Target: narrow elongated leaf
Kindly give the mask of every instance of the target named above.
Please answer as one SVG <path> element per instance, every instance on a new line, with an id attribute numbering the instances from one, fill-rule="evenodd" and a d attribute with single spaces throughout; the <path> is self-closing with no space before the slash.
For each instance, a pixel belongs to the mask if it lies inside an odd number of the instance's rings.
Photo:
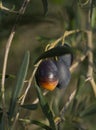
<path id="1" fill-rule="evenodd" d="M 80 99 L 79 95 L 80 97 L 82 93 L 82 88 L 84 87 L 85 83 L 85 77 L 84 76 L 80 76 L 79 81 L 78 79 L 77 90 L 75 96 L 75 98 L 79 100 Z"/>
<path id="2" fill-rule="evenodd" d="M 79 117 L 84 116 L 89 114 L 90 115 L 92 114 L 90 113 L 95 113 L 96 112 L 95 108 L 96 110 L 96 104 L 91 106 L 89 106 L 89 104 L 93 104 L 93 103 L 95 99 L 94 94 L 92 88 L 88 82 L 85 82 L 85 77 L 83 76 L 81 76 L 78 82 L 77 86 L 77 90 L 74 98 L 72 104 L 71 111 L 74 116 L 81 116 Z"/>
<path id="3" fill-rule="evenodd" d="M 53 115 L 48 104 L 43 95 L 40 89 L 36 84 L 35 87 L 37 91 L 38 96 L 42 110 L 45 115 L 49 121 L 50 127 L 53 129 L 51 130 L 56 130 L 55 124 L 54 121 Z"/>
<path id="4" fill-rule="evenodd" d="M 24 83 L 27 73 L 29 62 L 29 56 L 30 58 L 29 52 L 26 52 L 24 58 L 24 59 L 21 66 L 20 70 L 17 77 L 17 80 L 14 90 L 13 89 L 11 100 L 9 110 L 9 117 L 11 118 L 13 115 L 17 101 L 20 95 L 24 85 Z"/>
<path id="5" fill-rule="evenodd" d="M 3 113 L 3 109 L 1 107 L 0 109 L 0 121 L 1 123 Z"/>
<path id="6" fill-rule="evenodd" d="M 10 74 L 6 74 L 5 76 L 6 80 L 7 78 L 11 78 L 15 79 L 15 75 Z M 0 74 L 0 80 L 2 78 L 2 74 Z"/>
<path id="7" fill-rule="evenodd" d="M 96 114 L 96 102 L 90 105 L 90 106 L 85 109 L 87 110 L 84 110 L 84 111 L 80 113 L 80 117 L 91 116 L 89 115 Z"/>
<path id="8" fill-rule="evenodd" d="M 74 123 L 75 122 L 67 121 L 65 120 L 64 122 L 60 122 L 60 123 L 59 127 L 60 125 L 59 129 L 62 130 L 80 130 L 78 129 L 82 130 L 84 129 L 81 129 L 79 125 Z"/>
<path id="9" fill-rule="evenodd" d="M 49 126 L 45 125 L 45 124 L 35 120 L 31 120 L 31 124 L 34 124 L 39 126 L 44 129 L 48 130 L 52 130 Z"/>
<path id="10" fill-rule="evenodd" d="M 6 121 L 6 119 L 3 114 L 2 112 L 2 116 L 0 124 L 0 130 L 9 130 L 9 125 Z"/>
<path id="11" fill-rule="evenodd" d="M 40 60 L 46 58 L 54 57 L 57 56 L 61 56 L 65 54 L 70 54 L 71 53 L 72 55 L 73 51 L 72 48 L 71 48 L 64 46 L 58 46 L 56 47 L 55 47 L 41 54 L 37 59 L 35 63 L 35 64 Z"/>
<path id="12" fill-rule="evenodd" d="M 29 110 L 36 110 L 37 108 L 37 104 L 24 104 L 26 105 L 21 105 L 21 107 Z"/>
<path id="13" fill-rule="evenodd" d="M 48 130 L 52 130 L 50 127 L 43 123 L 35 120 L 24 119 L 20 119 L 18 120 L 27 124 L 34 124 L 41 127 L 42 128 Z"/>
<path id="14" fill-rule="evenodd" d="M 48 0 L 42 0 L 44 11 L 44 15 L 46 15 L 48 11 Z"/>
<path id="15" fill-rule="evenodd" d="M 78 81 L 77 88 L 73 101 L 70 107 L 72 107 L 70 109 L 73 115 L 74 114 L 78 114 L 78 111 L 80 114 L 80 110 L 84 107 L 85 103 L 84 101 L 82 103 L 82 97 L 83 99 L 84 100 L 83 96 L 84 97 L 84 95 L 82 95 L 82 94 L 84 90 L 85 81 L 85 77 L 83 76 L 81 76 Z"/>

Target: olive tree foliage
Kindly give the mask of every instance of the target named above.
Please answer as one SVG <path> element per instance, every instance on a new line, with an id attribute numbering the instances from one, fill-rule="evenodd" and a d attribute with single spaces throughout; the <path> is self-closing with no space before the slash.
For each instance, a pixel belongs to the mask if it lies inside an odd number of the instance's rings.
<path id="1" fill-rule="evenodd" d="M 7 41 L 5 47 L 4 59 L 2 68 L 0 93 L 1 97 L 0 118 L 0 130 L 13 130 L 17 129 L 17 121 L 25 125 L 33 125 L 33 124 L 37 125 L 39 129 L 52 130 L 84 130 L 88 129 L 95 130 L 96 128 L 95 118 L 96 114 L 96 91 L 95 64 L 95 36 L 95 28 L 96 20 L 95 22 L 96 14 L 96 10 L 95 8 L 96 4 L 96 0 L 74 0 L 70 1 L 71 9 L 74 8 L 74 17 L 72 17 L 71 11 L 68 6 L 68 2 L 65 0 L 51 0 L 52 4 L 63 4 L 67 6 L 67 10 L 69 14 L 69 19 L 68 26 L 64 26 L 64 33 L 61 37 L 57 38 L 50 39 L 50 40 L 44 37 L 40 37 L 40 42 L 46 42 L 47 44 L 44 51 L 41 55 L 37 57 L 35 62 L 33 66 L 34 68 L 31 75 L 27 81 L 27 85 L 26 82 L 26 78 L 30 62 L 30 52 L 26 50 L 20 69 L 17 76 L 15 86 L 12 92 L 10 102 L 7 106 L 6 101 L 6 95 L 5 93 L 6 89 L 5 84 L 6 78 L 11 78 L 13 75 L 7 75 L 6 73 L 8 58 L 12 43 L 15 36 L 16 30 L 18 28 L 18 24 L 23 17 L 26 12 L 26 10 L 31 1 L 29 0 L 23 0 L 20 2 L 16 1 L 12 3 L 13 2 L 9 0 L 6 7 L 6 2 L 0 1 L 0 10 L 4 13 L 10 13 L 10 15 L 15 16 L 15 23 L 14 23 L 11 31 Z M 42 90 L 35 81 L 35 74 L 37 70 L 39 65 L 43 60 L 47 58 L 51 58 L 55 57 L 57 60 L 59 55 L 60 56 L 64 55 L 72 52 L 73 56 L 73 62 L 70 68 L 71 76 L 73 79 L 73 82 L 77 81 L 76 82 L 74 89 L 71 89 L 71 91 L 66 100 L 67 88 L 69 92 L 71 87 L 72 88 L 71 84 L 72 81 L 70 81 L 70 84 L 66 89 L 60 90 L 56 88 L 58 92 L 57 92 L 55 96 L 58 100 L 51 102 L 50 106 L 47 98 L 46 98 L 49 91 Z M 31 117 L 27 118 L 21 116 L 21 111 L 26 110 L 24 109 L 31 110 L 37 110 L 39 103 L 42 110 L 42 112 L 47 120 L 47 122 L 45 121 L 31 119 Z M 27 96 L 29 90 L 32 85 L 34 82 L 34 87 L 37 93 L 37 97 L 32 104 L 26 104 L 24 103 Z M 47 17 L 49 9 L 49 0 L 41 0 L 43 7 L 44 12 L 43 17 Z M 67 42 L 69 43 L 70 49 L 65 49 L 63 45 Z M 24 91 L 23 88 L 26 84 L 26 89 Z M 62 104 L 61 99 L 63 100 L 66 99 Z M 65 93 L 60 94 L 62 90 Z M 23 96 L 21 95 L 23 90 Z M 16 4 L 16 6 L 11 6 L 14 5 Z"/>

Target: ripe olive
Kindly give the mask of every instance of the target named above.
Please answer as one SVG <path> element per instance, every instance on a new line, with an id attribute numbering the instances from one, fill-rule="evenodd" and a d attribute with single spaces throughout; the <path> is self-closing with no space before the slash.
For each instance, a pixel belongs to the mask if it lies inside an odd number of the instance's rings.
<path id="1" fill-rule="evenodd" d="M 68 53 L 70 54 L 66 54 L 57 58 L 61 61 L 62 60 L 67 67 L 70 68 L 71 64 L 72 64 L 73 58 L 72 54 Z"/>
<path id="2" fill-rule="evenodd" d="M 71 78 L 71 75 L 69 69 L 66 65 L 62 60 L 63 59 L 59 59 L 59 60 L 55 62 L 56 65 L 59 71 L 58 70 L 59 82 L 57 86 L 59 88 L 64 88 L 68 85 Z"/>
<path id="3" fill-rule="evenodd" d="M 64 54 L 64 55 L 58 57 L 58 59 L 60 59 L 61 61 L 61 58 L 64 63 L 69 69 L 72 64 L 73 60 L 73 54 L 69 52 L 68 54 Z M 70 48 L 70 45 L 66 43 L 64 43 L 64 45 L 66 48 Z"/>
<path id="4" fill-rule="evenodd" d="M 57 57 L 56 60 L 53 56 L 54 59 L 49 59 L 51 58 L 43 60 L 38 67 L 38 68 L 35 75 L 37 84 L 38 84 L 38 86 L 42 87 L 48 90 L 53 90 L 57 87 L 60 88 L 64 88 L 68 85 L 71 78 L 71 75 L 69 69 L 71 65 L 73 60 L 73 56 L 71 52 L 69 50 L 69 52 L 63 55 Z M 64 49 L 71 47 L 69 45 L 65 44 L 63 45 L 67 48 Z"/>
<path id="5" fill-rule="evenodd" d="M 55 89 L 55 88 L 57 85 L 59 81 L 58 73 L 58 69 L 53 60 L 49 59 L 42 61 L 39 66 L 36 72 L 36 76 L 35 74 L 36 78 L 36 81 L 38 85 L 48 90 L 52 90 Z"/>

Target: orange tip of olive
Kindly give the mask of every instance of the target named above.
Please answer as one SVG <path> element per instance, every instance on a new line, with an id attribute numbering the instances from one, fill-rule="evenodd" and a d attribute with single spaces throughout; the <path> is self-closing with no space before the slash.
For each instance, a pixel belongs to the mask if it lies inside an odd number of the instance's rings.
<path id="1" fill-rule="evenodd" d="M 53 81 L 55 82 L 41 82 L 39 83 L 41 87 L 50 91 L 53 91 L 56 87 L 58 83 L 58 81 Z"/>

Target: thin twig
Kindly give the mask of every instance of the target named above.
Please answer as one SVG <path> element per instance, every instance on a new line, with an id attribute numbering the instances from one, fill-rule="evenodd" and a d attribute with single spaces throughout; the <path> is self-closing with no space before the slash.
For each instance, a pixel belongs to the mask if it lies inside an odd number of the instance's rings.
<path id="1" fill-rule="evenodd" d="M 87 77 L 90 77 L 90 80 L 89 81 L 93 89 L 95 95 L 96 97 L 96 84 L 94 80 L 93 73 L 93 47 L 92 36 L 91 23 L 91 19 L 90 15 L 91 13 L 91 9 L 90 7 L 89 9 L 87 15 L 87 33 L 88 45 L 87 43 L 88 47 L 88 68 Z M 89 0 L 89 2 L 90 6 L 91 7 L 92 3 L 92 0 Z"/>
<path id="2" fill-rule="evenodd" d="M 70 69 L 71 73 L 74 72 L 74 71 L 79 64 L 83 61 L 84 61 L 85 57 L 86 59 L 87 54 L 86 52 L 86 54 L 81 56 L 80 59 L 79 59 L 72 65 Z"/>
<path id="3" fill-rule="evenodd" d="M 66 36 L 67 38 L 68 36 L 73 34 L 76 33 L 80 32 L 82 30 L 77 29 L 75 30 L 65 31 L 63 35 L 64 36 L 62 36 L 55 41 L 50 44 L 49 43 L 45 49 L 46 50 L 48 50 L 55 47 L 61 40 L 62 42 L 60 43 L 64 42 Z"/>
<path id="4" fill-rule="evenodd" d="M 62 109 L 61 109 L 60 113 L 62 116 L 62 112 L 63 114 L 66 108 L 67 110 L 67 108 L 73 99 L 75 95 L 76 91 L 76 89 L 75 89 L 70 96 L 68 100 Z M 85 57 L 86 59 L 87 54 L 85 55 L 84 55 L 76 62 L 72 65 L 70 69 L 71 73 L 74 72 L 74 71 L 83 60 L 84 62 Z"/>
<path id="5" fill-rule="evenodd" d="M 7 120 L 7 114 L 6 107 L 5 103 L 6 105 L 5 100 L 5 79 L 7 64 L 8 56 L 10 48 L 12 41 L 13 38 L 15 33 L 13 29 L 12 31 L 7 42 L 6 46 L 4 59 L 3 68 L 2 74 L 1 87 L 2 103 L 3 111 L 3 113 L 4 119 L 6 123 L 7 126 L 8 122 L 6 122 Z"/>
<path id="6" fill-rule="evenodd" d="M 94 80 L 93 73 L 93 50 L 92 52 L 93 48 L 92 37 L 92 32 L 90 29 L 87 33 L 88 41 L 88 60 L 89 64 L 88 62 L 88 68 L 87 77 L 90 77 L 90 80 L 89 81 L 93 89 L 95 95 L 96 97 L 96 84 Z"/>
<path id="7" fill-rule="evenodd" d="M 76 91 L 76 88 L 71 94 L 68 100 L 62 109 L 61 108 L 60 114 L 62 117 L 62 113 L 64 116 L 63 112 L 64 113 L 73 99 L 75 95 Z"/>
<path id="8" fill-rule="evenodd" d="M 90 29 L 88 32 L 87 30 L 88 43 L 88 60 L 89 64 L 88 62 L 88 68 L 87 77 L 92 77 L 93 75 L 93 52 L 91 51 L 93 51 L 92 38 L 92 31 Z"/>
<path id="9" fill-rule="evenodd" d="M 13 38 L 14 38 L 15 33 L 18 21 L 20 18 L 21 14 L 23 14 L 25 10 L 25 8 L 26 8 L 29 1 L 30 0 L 25 0 L 23 3 L 18 15 L 17 16 L 16 21 L 13 27 L 7 42 L 6 45 L 4 59 L 3 67 L 2 72 L 1 88 L 2 101 L 3 113 L 4 118 L 3 118 L 5 123 L 7 123 L 4 125 L 8 125 L 8 121 L 7 118 L 8 120 L 7 115 L 6 107 L 5 96 L 5 78 L 7 66 L 8 57 L 9 53 Z M 25 5 L 26 2 L 26 7 Z M 22 8 L 23 6 L 23 10 Z"/>

